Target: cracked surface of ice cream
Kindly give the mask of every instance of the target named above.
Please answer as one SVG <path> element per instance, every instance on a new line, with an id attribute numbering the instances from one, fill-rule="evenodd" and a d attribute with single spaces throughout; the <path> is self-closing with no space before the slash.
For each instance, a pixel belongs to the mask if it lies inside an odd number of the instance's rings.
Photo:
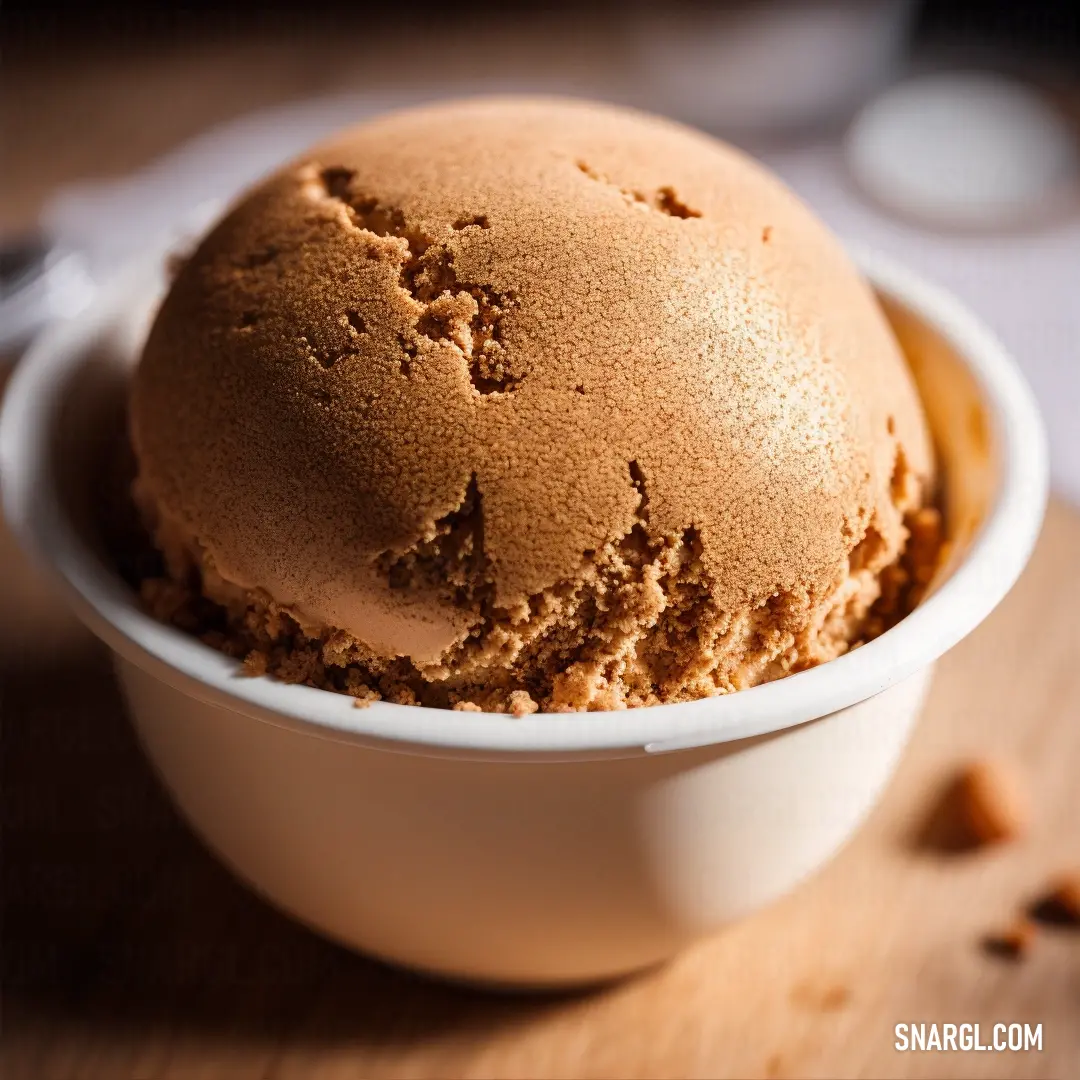
<path id="1" fill-rule="evenodd" d="M 144 591 L 166 616 L 208 600 L 219 606 L 201 632 L 262 670 L 368 698 L 514 711 L 619 707 L 683 700 L 746 687 L 837 656 L 857 640 L 909 537 L 904 521 L 928 500 L 934 471 L 929 439 L 914 385 L 882 311 L 834 238 L 773 176 L 734 149 L 666 121 L 603 106 L 563 101 L 493 99 L 443 104 L 381 118 L 316 148 L 250 193 L 208 236 L 180 272 L 156 321 L 134 381 L 131 411 L 138 501 L 169 569 Z"/>

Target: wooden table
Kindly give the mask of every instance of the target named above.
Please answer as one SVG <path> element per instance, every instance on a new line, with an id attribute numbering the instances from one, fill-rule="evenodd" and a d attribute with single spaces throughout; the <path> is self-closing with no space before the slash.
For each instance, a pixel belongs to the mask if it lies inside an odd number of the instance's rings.
<path id="1" fill-rule="evenodd" d="M 1080 514 L 1055 503 L 1030 568 L 1000 610 L 942 662 L 926 713 L 888 795 L 859 835 L 830 866 L 787 898 L 649 975 L 593 993 L 565 996 L 491 996 L 427 982 L 331 946 L 279 916 L 232 879 L 196 842 L 170 808 L 133 740 L 104 653 L 45 593 L 0 531 L 4 942 L 3 1074 L 6 1080 L 251 1080 L 472 1077 L 1080 1077 L 1080 933 L 1045 932 L 1026 961 L 1013 963 L 985 954 L 979 939 L 1008 920 L 1055 869 L 1080 862 Z M 83 172 L 126 169 L 220 115 L 305 90 L 327 89 L 327 50 L 341 62 L 341 43 L 312 55 L 309 43 L 247 41 L 232 50 L 141 58 L 112 69 L 100 61 L 6 69 L 2 118 L 26 139 L 8 166 L 10 194 L 0 218 L 3 227 L 28 223 L 48 186 Z M 987 753 L 1015 760 L 1028 777 L 1038 814 L 1024 841 L 980 854 L 944 856 L 924 851 L 912 840 L 938 791 L 959 764 Z M 895 1023 L 1041 1022 L 1042 1053 L 899 1053 L 893 1048 Z"/>

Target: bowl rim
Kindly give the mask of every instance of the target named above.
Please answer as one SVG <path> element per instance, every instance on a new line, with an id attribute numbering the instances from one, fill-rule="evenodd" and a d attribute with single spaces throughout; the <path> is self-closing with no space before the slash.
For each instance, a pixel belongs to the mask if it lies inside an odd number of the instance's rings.
<path id="1" fill-rule="evenodd" d="M 5 517 L 21 546 L 56 581 L 79 617 L 117 654 L 192 697 L 313 734 L 437 753 L 477 753 L 528 757 L 621 751 L 663 752 L 721 743 L 796 726 L 872 697 L 933 662 L 977 626 L 1008 592 L 1026 563 L 1038 535 L 1047 500 L 1048 457 L 1045 433 L 1034 397 L 1014 361 L 993 334 L 953 295 L 879 253 L 855 250 L 856 263 L 873 286 L 936 330 L 967 366 L 982 394 L 1000 464 L 998 485 L 985 518 L 960 565 L 925 602 L 885 634 L 854 651 L 812 669 L 734 693 L 686 702 L 615 711 L 515 717 L 376 702 L 359 709 L 347 695 L 242 674 L 240 664 L 183 632 L 160 623 L 141 610 L 132 591 L 84 540 L 49 481 L 50 432 L 59 414 L 65 373 L 146 293 L 147 266 L 130 267 L 103 288 L 94 306 L 38 337 L 11 377 L 0 414 L 0 469 Z"/>

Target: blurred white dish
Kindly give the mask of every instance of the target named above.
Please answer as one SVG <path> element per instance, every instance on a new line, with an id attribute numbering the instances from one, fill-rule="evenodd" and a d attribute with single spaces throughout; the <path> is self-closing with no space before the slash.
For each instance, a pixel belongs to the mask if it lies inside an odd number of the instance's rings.
<path id="1" fill-rule="evenodd" d="M 866 192 L 890 210 L 933 225 L 949 228 L 1003 228 L 1050 216 L 1073 194 L 1080 178 L 1075 132 L 1047 100 L 1023 84 L 996 74 L 956 72 L 922 76 L 897 85 L 865 107 L 849 129 L 846 147 L 849 169 Z"/>
<path id="2" fill-rule="evenodd" d="M 642 103 L 647 107 L 724 134 L 790 130 L 822 123 L 850 109 L 891 79 L 901 58 L 914 8 L 913 0 L 758 0 L 735 4 L 634 5 L 624 15 L 640 72 Z"/>

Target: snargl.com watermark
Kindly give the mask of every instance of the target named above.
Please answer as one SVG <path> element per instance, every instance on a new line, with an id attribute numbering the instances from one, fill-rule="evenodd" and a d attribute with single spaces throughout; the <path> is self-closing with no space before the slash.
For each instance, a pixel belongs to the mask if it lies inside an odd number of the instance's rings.
<path id="1" fill-rule="evenodd" d="M 894 1028 L 894 1047 L 898 1052 L 921 1051 L 981 1051 L 1008 1052 L 1043 1051 L 1043 1024 L 1000 1023 L 992 1024 L 989 1032 L 978 1023 L 897 1023 Z"/>

